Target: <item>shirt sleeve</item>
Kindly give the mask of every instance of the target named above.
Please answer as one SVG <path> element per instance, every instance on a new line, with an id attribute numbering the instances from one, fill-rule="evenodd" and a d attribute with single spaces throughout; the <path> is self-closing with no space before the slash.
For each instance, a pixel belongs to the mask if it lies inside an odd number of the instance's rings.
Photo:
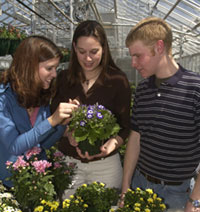
<path id="1" fill-rule="evenodd" d="M 125 75 L 122 79 L 118 84 L 118 89 L 117 94 L 115 99 L 116 110 L 115 112 L 119 123 L 121 128 L 118 134 L 124 141 L 128 136 L 130 132 L 130 112 L 131 96 L 131 92 L 130 85 L 128 80 Z"/>
<path id="2" fill-rule="evenodd" d="M 35 127 L 31 128 L 28 128 L 29 123 L 25 123 L 25 119 L 20 120 L 25 129 L 22 129 L 23 132 L 19 132 L 19 130 L 16 126 L 16 124 L 13 119 L 13 117 L 11 113 L 6 106 L 5 102 L 4 101 L 0 101 L 0 145 L 7 150 L 9 154 L 18 155 L 22 154 L 26 151 L 40 143 L 41 143 L 42 147 L 47 148 L 48 148 L 56 142 L 62 135 L 64 131 L 65 127 L 66 126 L 62 126 L 52 127 L 50 124 L 47 119 L 42 120 L 39 124 L 33 126 Z"/>

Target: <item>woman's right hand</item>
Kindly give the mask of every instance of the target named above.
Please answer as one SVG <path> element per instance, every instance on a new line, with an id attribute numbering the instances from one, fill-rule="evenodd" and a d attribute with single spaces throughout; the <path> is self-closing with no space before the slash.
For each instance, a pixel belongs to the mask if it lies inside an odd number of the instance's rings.
<path id="1" fill-rule="evenodd" d="M 77 100 L 70 100 L 69 103 L 65 103 L 65 102 L 60 103 L 56 110 L 48 119 L 49 123 L 54 127 L 59 124 L 63 124 L 63 125 L 67 124 L 70 119 L 69 119 L 71 116 L 72 112 L 76 109 L 77 109 L 80 104 Z"/>
<path id="2" fill-rule="evenodd" d="M 78 145 L 78 144 L 72 134 L 74 132 L 69 132 L 67 128 L 64 133 L 63 137 L 67 137 L 69 141 L 69 142 L 72 146 L 77 147 Z"/>

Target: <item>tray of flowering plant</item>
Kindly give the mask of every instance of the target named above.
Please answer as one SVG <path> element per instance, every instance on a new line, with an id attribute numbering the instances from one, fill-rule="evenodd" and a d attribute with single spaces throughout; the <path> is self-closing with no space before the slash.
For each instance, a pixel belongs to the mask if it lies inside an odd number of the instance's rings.
<path id="1" fill-rule="evenodd" d="M 116 136 L 120 129 L 120 127 L 114 114 L 109 110 L 102 105 L 98 104 L 90 105 L 80 105 L 78 109 L 74 111 L 73 111 L 72 115 L 71 120 L 68 127 L 69 132 L 71 132 L 77 143 L 79 148 L 83 154 L 87 151 L 90 155 L 94 155 L 100 153 L 100 148 L 103 144 L 105 142 L 110 138 Z"/>
<path id="2" fill-rule="evenodd" d="M 49 161 L 40 159 L 41 148 L 36 146 L 26 152 L 24 155 L 18 156 L 16 162 L 8 161 L 6 162 L 7 168 L 12 174 L 8 179 L 13 182 L 12 194 L 13 193 L 20 206 L 23 212 L 29 211 L 33 211 L 36 206 L 40 204 L 41 200 L 49 201 L 53 201 L 55 198 L 60 200 L 65 189 L 68 189 L 72 181 L 72 177 L 75 173 L 75 164 L 67 164 L 64 160 L 64 155 L 60 152 L 54 147 L 48 150 L 46 150 Z"/>

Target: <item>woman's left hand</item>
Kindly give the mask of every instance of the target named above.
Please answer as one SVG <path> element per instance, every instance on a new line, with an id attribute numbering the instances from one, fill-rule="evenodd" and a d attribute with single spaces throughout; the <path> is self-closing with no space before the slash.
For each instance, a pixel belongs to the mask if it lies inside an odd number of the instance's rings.
<path id="1" fill-rule="evenodd" d="M 82 154 L 80 149 L 77 147 L 76 146 L 76 150 L 80 157 L 88 160 L 93 160 L 95 158 L 103 158 L 107 156 L 121 145 L 124 142 L 122 141 L 121 137 L 118 136 L 120 139 L 112 138 L 109 139 L 105 144 L 100 147 L 101 152 L 99 154 L 93 155 L 89 155 L 88 152 L 85 152 L 85 154 Z M 121 138 L 121 140 L 120 145 L 119 143 L 119 139 L 120 141 Z"/>

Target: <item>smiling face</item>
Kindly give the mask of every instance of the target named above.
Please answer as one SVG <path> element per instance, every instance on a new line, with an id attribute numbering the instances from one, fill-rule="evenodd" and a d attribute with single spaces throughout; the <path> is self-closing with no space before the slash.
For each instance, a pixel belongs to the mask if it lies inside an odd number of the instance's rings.
<path id="1" fill-rule="evenodd" d="M 139 72 L 142 77 L 147 78 L 155 74 L 156 76 L 158 68 L 160 60 L 159 54 L 158 53 L 156 49 L 156 43 L 155 45 L 151 47 L 144 45 L 144 43 L 142 41 L 138 40 L 134 42 L 129 46 L 129 52 L 131 56 L 132 60 L 132 67 L 134 67 Z"/>
<path id="2" fill-rule="evenodd" d="M 98 69 L 101 62 L 102 56 L 102 51 L 103 53 L 102 47 L 100 43 L 95 37 L 91 36 L 87 37 L 88 36 L 82 36 L 77 40 L 77 44 L 74 43 L 74 47 L 79 63 L 82 68 L 84 72 L 89 72 L 94 71 Z"/>
<path id="3" fill-rule="evenodd" d="M 59 60 L 61 59 L 57 58 L 55 58 L 42 62 L 39 63 L 39 72 L 38 70 L 40 80 L 42 81 L 43 87 L 44 89 L 48 89 L 50 86 L 51 82 L 55 77 L 56 79 L 57 74 L 56 70 L 58 65 L 59 65 Z"/>

